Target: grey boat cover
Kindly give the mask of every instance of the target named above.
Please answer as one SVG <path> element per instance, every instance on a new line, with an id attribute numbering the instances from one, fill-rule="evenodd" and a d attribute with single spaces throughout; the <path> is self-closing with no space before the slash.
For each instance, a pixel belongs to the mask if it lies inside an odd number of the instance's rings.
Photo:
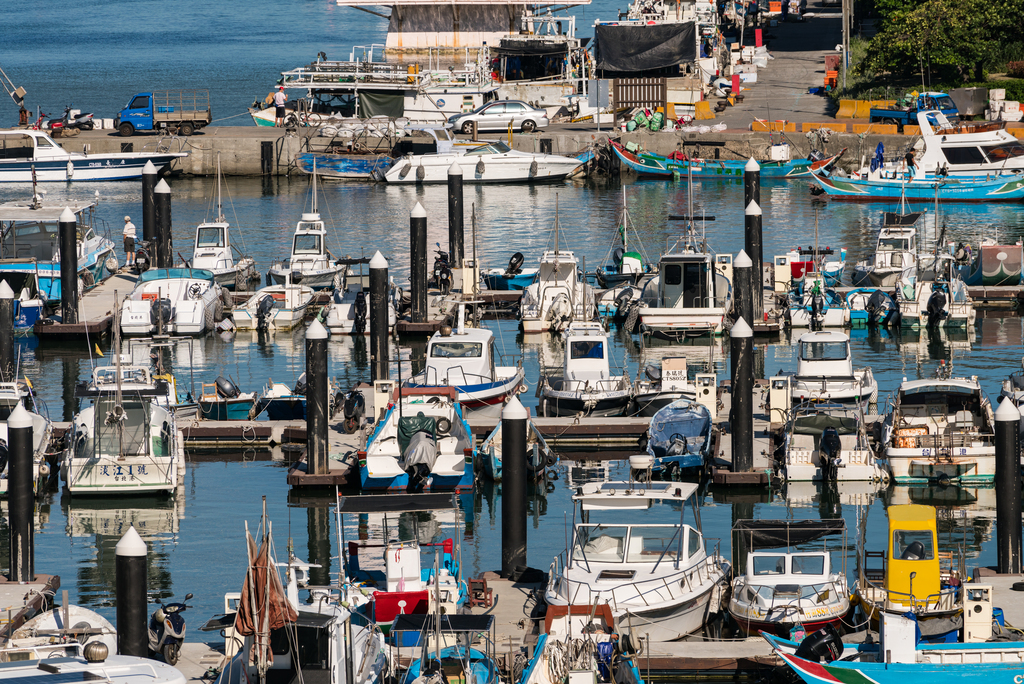
<path id="1" fill-rule="evenodd" d="M 684 22 L 645 26 L 600 24 L 595 27 L 596 68 L 600 71 L 627 73 L 663 69 L 691 62 L 696 58 L 695 26 L 693 22 Z"/>
<path id="2" fill-rule="evenodd" d="M 427 466 L 428 470 L 432 471 L 435 462 L 437 458 L 437 449 L 435 439 L 429 434 L 420 430 L 411 436 L 408 447 L 404 450 L 403 455 L 404 462 L 403 469 L 406 469 L 416 465 L 422 464 Z"/>
<path id="3" fill-rule="evenodd" d="M 656 457 L 675 456 L 685 454 L 702 454 L 706 451 L 710 437 L 712 421 L 709 410 L 702 405 L 687 399 L 681 399 L 662 408 L 652 417 L 649 429 L 648 453 Z"/>
<path id="4" fill-rule="evenodd" d="M 741 533 L 749 548 L 754 549 L 779 548 L 793 546 L 812 541 L 831 535 L 841 535 L 845 530 L 845 520 L 838 519 L 798 520 L 738 520 L 733 526 L 733 533 Z"/>

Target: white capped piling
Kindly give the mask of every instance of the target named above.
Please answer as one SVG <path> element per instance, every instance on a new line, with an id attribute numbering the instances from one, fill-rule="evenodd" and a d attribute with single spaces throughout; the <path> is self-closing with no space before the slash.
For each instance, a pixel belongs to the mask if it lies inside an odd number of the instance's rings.
<path id="1" fill-rule="evenodd" d="M 388 345 L 389 329 L 388 291 L 389 265 L 387 259 L 377 250 L 369 262 L 370 316 L 370 330 L 371 380 L 387 380 L 389 376 L 389 349 Z"/>
<path id="2" fill-rule="evenodd" d="M 753 331 L 741 316 L 730 330 L 731 362 L 734 369 L 731 390 L 731 408 L 730 423 L 733 472 L 751 472 L 753 468 L 753 395 L 754 382 L 753 361 Z"/>
<path id="3" fill-rule="evenodd" d="M 526 568 L 527 534 L 527 435 L 528 413 L 514 394 L 501 412 L 502 434 L 502 577 L 509 578 L 519 569 Z"/>
<path id="4" fill-rule="evenodd" d="M 78 322 L 78 260 L 76 219 L 74 214 L 69 208 L 65 208 L 59 218 L 58 224 L 60 248 L 61 284 L 61 304 L 62 324 L 73 324 Z"/>
<path id="5" fill-rule="evenodd" d="M 8 475 L 7 479 L 9 511 L 9 524 L 10 582 L 31 582 L 34 578 L 34 521 L 35 501 L 33 490 L 33 425 L 31 416 L 22 404 L 18 403 L 7 419 L 8 462 L 7 467 Z"/>
<path id="6" fill-rule="evenodd" d="M 142 657 L 148 657 L 148 635 L 147 631 L 148 591 L 147 562 L 148 548 L 132 525 L 115 547 L 115 586 L 117 645 L 118 654 Z"/>
<path id="7" fill-rule="evenodd" d="M 413 323 L 424 323 L 427 319 L 427 215 L 421 204 L 417 203 L 410 214 L 410 239 L 411 247 L 410 256 L 411 260 L 410 275 L 411 306 Z"/>
<path id="8" fill-rule="evenodd" d="M 171 212 L 171 197 L 169 185 L 162 179 L 157 182 L 154 191 L 155 226 L 155 245 L 151 243 L 150 250 L 151 255 L 155 252 L 155 264 L 157 268 L 169 268 L 173 265 L 171 241 L 171 229 L 172 225 Z"/>
<path id="9" fill-rule="evenodd" d="M 315 318 L 306 331 L 306 383 L 307 474 L 325 475 L 329 473 L 328 414 L 329 387 L 327 346 L 328 336 L 326 328 Z"/>
<path id="10" fill-rule="evenodd" d="M 1020 426 L 1021 414 L 1010 398 L 1004 396 L 995 413 L 995 472 L 997 519 L 997 570 L 1003 574 L 1020 574 L 1022 570 L 1021 548 L 1022 540 L 1020 454 Z"/>

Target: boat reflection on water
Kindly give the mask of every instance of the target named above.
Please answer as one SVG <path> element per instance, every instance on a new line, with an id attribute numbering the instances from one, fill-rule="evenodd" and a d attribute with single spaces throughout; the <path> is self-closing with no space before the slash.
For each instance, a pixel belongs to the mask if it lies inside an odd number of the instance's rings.
<path id="1" fill-rule="evenodd" d="M 114 538 L 115 543 L 133 526 L 144 541 L 176 541 L 180 523 L 185 513 L 185 493 L 183 485 L 179 485 L 169 496 L 108 497 L 93 499 L 73 498 L 65 494 L 61 500 L 61 507 L 66 520 L 65 531 L 70 538 L 97 536 Z"/>
<path id="2" fill-rule="evenodd" d="M 50 505 L 49 501 L 50 497 L 48 495 L 43 499 L 38 499 L 34 508 L 34 532 L 44 532 L 49 525 L 50 521 Z M 5 522 L 9 520 L 9 500 L 5 497 L 0 500 L 0 519 L 4 520 Z"/>
<path id="3" fill-rule="evenodd" d="M 863 481 L 841 481 L 830 483 L 807 481 L 786 481 L 778 494 L 787 507 L 819 508 L 823 505 L 830 506 L 836 504 L 843 506 L 869 506 L 885 492 L 885 485 L 879 482 Z"/>

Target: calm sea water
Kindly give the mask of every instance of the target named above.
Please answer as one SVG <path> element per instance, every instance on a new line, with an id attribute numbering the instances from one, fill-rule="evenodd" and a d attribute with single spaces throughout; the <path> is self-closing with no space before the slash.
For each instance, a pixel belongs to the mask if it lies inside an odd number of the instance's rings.
<path id="1" fill-rule="evenodd" d="M 113 617 L 114 546 L 128 523 L 135 523 L 151 546 L 150 584 L 155 596 L 196 594 L 193 624 L 222 609 L 224 592 L 239 590 L 244 568 L 243 523 L 257 524 L 265 495 L 281 557 L 289 543 L 298 557 L 323 564 L 317 580 L 338 574 L 338 548 L 330 500 L 290 502 L 283 454 L 192 455 L 184 487 L 172 500 L 71 501 L 54 492 L 40 507 L 36 562 L 41 571 L 58 573 L 73 599 Z M 648 253 L 655 259 L 674 230 L 666 215 L 687 211 L 687 188 L 662 182 L 632 183 L 603 182 L 561 186 L 470 188 L 465 202 L 477 205 L 476 249 L 484 265 L 503 266 L 512 251 L 522 251 L 532 262 L 551 241 L 556 199 L 563 246 L 576 250 L 591 268 L 606 259 L 623 193 Z M 973 564 L 994 564 L 994 492 L 990 489 L 879 488 L 845 484 L 838 501 L 823 501 L 815 486 L 801 485 L 737 497 L 726 491 L 709 491 L 702 497 L 704 531 L 730 553 L 729 530 L 734 517 L 799 518 L 842 515 L 854 531 L 859 510 L 868 512 L 868 548 L 880 548 L 884 538 L 886 501 L 966 505 L 969 517 L 949 520 L 942 526 L 948 543 L 966 544 Z M 901 337 L 855 331 L 853 345 L 856 363 L 873 367 L 884 398 L 905 377 L 929 377 L 941 359 L 952 360 L 958 373 L 979 375 L 988 393 L 997 394 L 1001 380 L 1019 365 L 1024 335 L 1021 318 L 983 318 L 972 333 L 907 334 Z M 447 241 L 445 188 L 400 188 L 360 184 L 325 186 L 320 209 L 333 226 L 332 247 L 338 254 L 361 255 L 380 249 L 388 258 L 397 281 L 405 282 L 408 270 L 408 213 L 418 201 L 427 210 L 430 243 Z M 866 256 L 872 245 L 871 229 L 884 206 L 813 203 L 803 183 L 766 183 L 763 192 L 766 256 L 812 242 L 817 214 L 820 244 L 848 247 L 851 261 Z M 287 255 L 292 227 L 309 200 L 308 183 L 300 179 L 229 179 L 225 184 L 225 209 L 237 243 L 265 269 L 271 260 Z M 191 362 L 196 383 L 227 373 L 244 389 L 257 389 L 270 378 L 289 383 L 303 370 L 303 331 L 260 339 L 251 334 L 197 340 Z M 566 514 L 571 515 L 570 484 L 589 476 L 625 476 L 621 463 L 607 470 L 562 467 L 550 491 L 532 491 L 528 506 L 531 524 L 528 560 L 542 569 L 564 548 Z M 71 417 L 70 382 L 88 377 L 92 365 L 86 349 L 38 347 L 32 338 L 22 340 L 22 373 L 31 379 L 55 419 Z M 470 574 L 500 567 L 500 486 L 486 485 L 461 500 L 465 511 L 465 565 Z M 707 223 L 710 246 L 721 252 L 736 252 L 742 245 L 741 184 L 716 182 L 695 185 L 693 203 L 716 221 Z M 1024 219 L 1014 206 L 962 206 L 943 210 L 951 239 L 975 239 L 981 232 L 1014 242 L 1024 233 Z M 139 216 L 140 194 L 136 183 L 48 185 L 47 201 L 99 195 L 99 218 L 116 227 L 125 213 Z M 212 214 L 213 184 L 209 179 L 173 180 L 174 248 L 186 254 L 194 225 Z M 535 384 L 540 366 L 559 362 L 559 351 L 549 338 L 521 339 L 514 321 L 490 321 L 504 353 L 523 353 L 528 382 Z M 331 340 L 331 373 L 348 386 L 367 375 L 365 340 Z M 427 539 L 454 535 L 452 512 L 403 517 L 403 529 Z M 796 367 L 794 348 L 788 335 L 758 348 L 766 375 Z M 641 354 L 635 340 L 617 330 L 613 336 L 615 361 L 635 375 Z M 726 377 L 725 344 L 696 343 L 685 353 L 712 358 L 721 377 Z M 189 356 L 182 350 L 173 361 L 181 381 L 188 381 Z M 0 201 L 24 196 L 27 187 L 0 187 Z M 665 521 L 678 520 L 678 510 L 652 510 L 646 517 Z M 852 531 L 846 554 L 852 572 L 854 543 Z M 359 520 L 346 521 L 346 535 L 356 534 Z M 522 397 L 534 405 L 533 391 Z"/>
<path id="2" fill-rule="evenodd" d="M 46 0 L 5 8 L 0 67 L 29 93 L 27 103 L 57 116 L 67 103 L 109 118 L 137 91 L 153 88 L 209 88 L 219 124 L 249 124 L 244 108 L 256 97 L 263 97 L 281 71 L 312 61 L 321 49 L 331 58 L 345 58 L 354 45 L 384 42 L 384 20 L 322 0 L 285 3 L 255 0 L 243 6 L 193 1 L 118 3 L 102 0 L 79 10 Z M 195 593 L 192 627 L 222 609 L 224 592 L 239 590 L 244 572 L 243 524 L 257 525 L 264 495 L 272 518 L 279 557 L 290 547 L 298 557 L 322 564 L 319 581 L 338 574 L 338 547 L 329 500 L 290 502 L 282 454 L 192 455 L 184 486 L 173 499 L 71 500 L 52 493 L 40 506 L 35 550 L 38 571 L 59 574 L 72 599 L 114 618 L 114 546 L 129 522 L 135 524 L 150 545 L 150 586 L 155 597 Z M 609 255 L 623 193 L 648 255 L 655 260 L 674 229 L 665 217 L 688 211 L 687 188 L 662 182 L 597 182 L 533 187 L 468 188 L 465 204 L 476 206 L 476 233 L 466 235 L 467 253 L 475 249 L 485 266 L 503 266 L 512 252 L 522 251 L 531 262 L 550 244 L 557 200 L 563 247 L 577 251 L 592 269 Z M 702 519 L 707 536 L 720 538 L 728 555 L 730 525 L 735 517 L 798 518 L 841 515 L 855 530 L 858 510 L 868 511 L 868 548 L 882 548 L 885 503 L 917 501 L 966 506 L 967 517 L 942 523 L 946 542 L 966 544 L 974 565 L 995 562 L 993 490 L 852 487 L 843 487 L 838 501 L 823 501 L 813 485 L 738 495 L 722 491 L 704 492 Z M 357 184 L 327 186 L 321 197 L 321 211 L 333 227 L 331 250 L 340 255 L 386 254 L 398 282 L 408 275 L 408 214 L 418 201 L 427 210 L 429 243 L 448 241 L 445 188 L 409 188 Z M 958 372 L 978 375 L 991 395 L 1008 372 L 1019 367 L 1023 333 L 1020 318 L 985 318 L 971 334 L 904 337 L 853 335 L 857 364 L 873 366 L 884 397 L 902 378 L 930 376 L 940 359 L 954 360 Z M 813 202 L 802 182 L 764 184 L 765 257 L 812 242 L 817 215 L 820 244 L 849 248 L 851 261 L 868 254 L 881 205 L 830 205 Z M 225 209 L 237 245 L 256 258 L 262 270 L 288 253 L 292 228 L 310 198 L 306 179 L 229 179 L 225 184 Z M 304 368 L 302 330 L 261 340 L 252 335 L 198 340 L 191 359 L 181 351 L 173 362 L 181 380 L 187 382 L 190 362 L 196 383 L 227 373 L 245 389 L 257 389 L 270 378 L 290 383 Z M 543 569 L 565 545 L 565 515 L 571 515 L 570 484 L 589 476 L 623 477 L 621 463 L 609 469 L 560 466 L 552 491 L 531 491 L 529 564 Z M 31 337 L 21 341 L 21 372 L 30 378 L 56 420 L 71 418 L 73 382 L 89 376 L 92 361 L 84 348 L 40 348 Z M 500 486 L 486 485 L 464 498 L 465 568 L 473 574 L 500 566 Z M 698 213 L 716 216 L 707 226 L 710 246 L 717 251 L 734 253 L 742 247 L 742 187 L 736 183 L 696 183 L 692 197 Z M 1024 234 L 1024 217 L 1017 206 L 992 206 L 944 208 L 949 237 L 974 241 L 982 234 L 1013 243 Z M 47 201 L 98 196 L 100 221 L 117 232 L 126 213 L 140 226 L 140 191 L 137 183 L 47 185 Z M 213 183 L 207 179 L 172 180 L 175 249 L 186 255 L 195 224 L 213 215 Z M 535 384 L 541 363 L 557 362 L 558 352 L 548 339 L 522 340 L 512 321 L 490 322 L 505 353 L 523 352 L 528 381 Z M 331 340 L 331 372 L 347 385 L 367 376 L 365 341 Z M 453 535 L 451 512 L 402 517 L 402 529 L 426 539 Z M 784 338 L 758 348 L 766 374 L 796 367 L 790 339 Z M 596 17 L 611 18 L 620 5 L 614 0 L 602 0 L 575 10 L 584 36 Z M 636 372 L 640 350 L 628 335 L 613 335 L 616 362 Z M 713 355 L 720 376 L 725 377 L 724 346 L 719 342 L 692 354 Z M 0 122 L 14 123 L 18 112 L 9 99 L 0 99 Z M 28 187 L 2 186 L 0 201 L 26 198 Z M 678 519 L 679 511 L 653 509 L 646 517 L 664 522 Z M 6 524 L 0 521 L 0 564 L 7 563 Z M 357 534 L 358 520 L 346 521 L 346 535 Z"/>

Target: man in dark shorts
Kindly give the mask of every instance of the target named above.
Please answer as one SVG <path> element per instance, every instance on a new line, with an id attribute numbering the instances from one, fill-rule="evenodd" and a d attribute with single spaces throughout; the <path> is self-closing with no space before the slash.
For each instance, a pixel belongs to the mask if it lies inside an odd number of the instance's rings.
<path id="1" fill-rule="evenodd" d="M 287 100 L 287 96 L 284 91 L 284 86 L 282 85 L 278 87 L 278 91 L 274 95 L 274 102 L 276 110 L 275 115 L 275 126 L 283 126 L 285 115 L 285 104 Z"/>
<path id="2" fill-rule="evenodd" d="M 126 266 L 133 267 L 135 263 L 135 249 L 136 227 L 131 221 L 129 216 L 124 216 L 125 223 L 123 233 L 124 248 L 126 255 Z"/>

